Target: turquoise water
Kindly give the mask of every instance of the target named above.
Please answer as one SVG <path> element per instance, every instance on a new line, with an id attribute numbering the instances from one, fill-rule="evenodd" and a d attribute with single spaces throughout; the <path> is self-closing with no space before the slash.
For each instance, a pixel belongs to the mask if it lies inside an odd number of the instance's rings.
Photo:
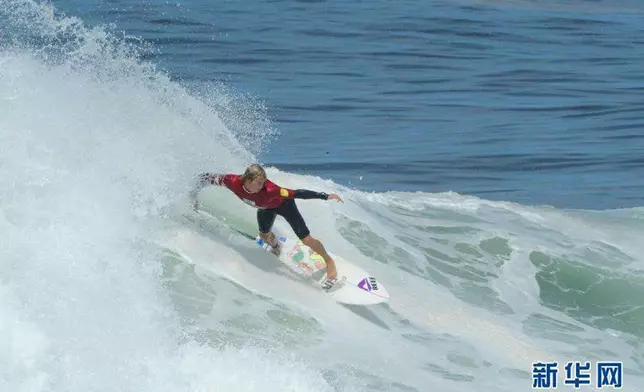
<path id="1" fill-rule="evenodd" d="M 14 391 L 473 391 L 531 391 L 533 362 L 559 361 L 559 390 L 572 391 L 563 368 L 568 361 L 591 361 L 594 386 L 598 361 L 622 361 L 624 392 L 644 390 L 644 296 L 640 159 L 641 25 L 640 4 L 608 2 L 409 2 L 397 3 L 279 2 L 161 3 L 0 0 L 0 233 L 0 390 Z M 200 196 L 202 208 L 215 214 L 214 220 L 194 217 L 186 196 L 195 174 L 204 170 L 237 172 L 256 159 L 266 164 L 270 177 L 280 185 L 342 194 L 345 204 L 307 199 L 297 202 L 314 236 L 378 278 L 393 297 L 388 304 L 367 308 L 341 306 L 287 273 L 265 252 L 225 227 L 226 222 L 254 225 L 254 211 L 221 190 L 206 187 Z M 174 244 L 180 238 L 189 239 L 180 253 Z"/>

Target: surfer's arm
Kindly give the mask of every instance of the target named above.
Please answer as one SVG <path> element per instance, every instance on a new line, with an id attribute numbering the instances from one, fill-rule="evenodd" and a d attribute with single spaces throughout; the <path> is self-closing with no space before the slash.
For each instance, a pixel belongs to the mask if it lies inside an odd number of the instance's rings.
<path id="1" fill-rule="evenodd" d="M 190 192 L 190 197 L 195 200 L 198 194 L 201 189 L 208 185 L 226 186 L 227 178 L 229 175 L 213 173 L 201 173 L 198 177 Z"/>
<path id="2" fill-rule="evenodd" d="M 323 192 L 318 192 L 310 190 L 304 189 L 297 189 L 295 190 L 290 190 L 291 195 L 292 194 L 291 198 L 300 199 L 318 199 L 327 200 L 329 195 Z"/>
<path id="3" fill-rule="evenodd" d="M 306 189 L 292 189 L 280 187 L 274 184 L 275 183 L 270 183 L 275 192 L 279 193 L 279 197 L 290 199 L 319 199 L 323 200 L 334 199 L 341 200 L 339 196 L 335 194 L 329 194 Z"/>
<path id="4" fill-rule="evenodd" d="M 297 189 L 291 191 L 293 195 L 292 198 L 301 199 L 320 199 L 325 200 L 334 199 L 343 202 L 340 196 L 336 194 L 329 194 L 322 192 L 318 192 L 310 190 L 302 189 Z"/>

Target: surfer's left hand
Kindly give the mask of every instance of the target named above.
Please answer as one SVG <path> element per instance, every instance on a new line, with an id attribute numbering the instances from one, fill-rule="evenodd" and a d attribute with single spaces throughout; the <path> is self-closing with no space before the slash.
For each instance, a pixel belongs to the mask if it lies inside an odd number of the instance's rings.
<path id="1" fill-rule="evenodd" d="M 329 200 L 331 199 L 335 199 L 339 201 L 340 202 L 344 203 L 341 197 L 337 194 L 328 194 L 328 198 Z"/>

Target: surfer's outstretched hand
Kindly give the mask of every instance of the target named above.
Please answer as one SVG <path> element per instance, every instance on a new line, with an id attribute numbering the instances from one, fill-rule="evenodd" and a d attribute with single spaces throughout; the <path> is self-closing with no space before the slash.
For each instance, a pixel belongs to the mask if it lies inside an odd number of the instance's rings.
<path id="1" fill-rule="evenodd" d="M 344 203 L 341 197 L 337 194 L 328 194 L 328 199 L 334 199 L 339 201 L 340 202 Z"/>

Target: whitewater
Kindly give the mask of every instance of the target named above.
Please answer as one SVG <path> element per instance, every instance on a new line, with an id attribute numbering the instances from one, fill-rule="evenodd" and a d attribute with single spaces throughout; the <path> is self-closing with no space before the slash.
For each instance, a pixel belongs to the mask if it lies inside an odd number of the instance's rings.
<path id="1" fill-rule="evenodd" d="M 270 179 L 285 186 L 339 193 L 345 200 L 344 205 L 314 200 L 297 202 L 312 231 L 332 252 L 345 256 L 383 281 L 392 297 L 390 303 L 368 308 L 341 305 L 284 273 L 270 255 L 225 227 L 226 218 L 203 219 L 192 215 L 187 191 L 201 171 L 240 172 L 269 144 L 272 126 L 255 104 L 226 111 L 227 121 L 250 121 L 255 134 L 232 133 L 218 108 L 236 100 L 220 88 L 192 90 L 139 58 L 147 49 L 102 27 L 90 28 L 77 18 L 57 14 L 51 5 L 24 0 L 0 0 L 0 315 L 0 391 L 448 391 L 531 391 L 533 361 L 623 361 L 625 391 L 644 391 L 644 244 L 644 210 L 640 208 L 603 211 L 566 210 L 493 201 L 452 193 L 360 192 L 319 177 L 299 175 L 268 167 Z M 218 190 L 207 188 L 201 194 L 203 208 L 238 210 L 252 222 L 254 212 L 237 200 L 219 198 Z M 194 237 L 189 260 L 164 245 L 183 232 Z"/>

